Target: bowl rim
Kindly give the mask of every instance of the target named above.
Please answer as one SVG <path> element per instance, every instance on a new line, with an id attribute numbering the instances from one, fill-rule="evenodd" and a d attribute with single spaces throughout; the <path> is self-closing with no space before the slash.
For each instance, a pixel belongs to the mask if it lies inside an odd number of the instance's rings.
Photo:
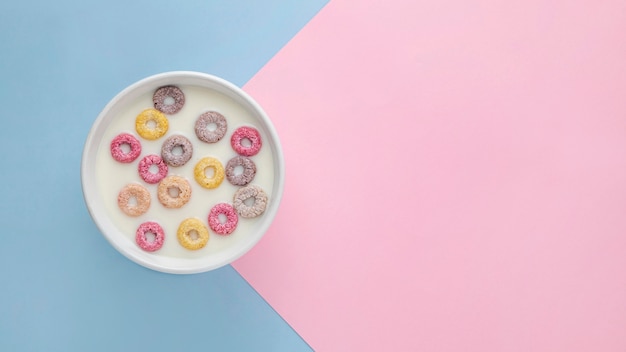
<path id="1" fill-rule="evenodd" d="M 276 216 L 284 192 L 285 164 L 281 143 L 275 128 L 270 119 L 262 108 L 253 98 L 240 88 L 232 83 L 214 75 L 193 71 L 169 71 L 148 76 L 128 86 L 112 98 L 98 115 L 94 121 L 84 144 L 81 162 L 81 182 L 83 198 L 90 215 L 101 233 L 116 250 L 135 263 L 156 271 L 173 274 L 191 274 L 204 272 L 216 269 L 229 264 L 242 256 L 258 243 L 265 234 Z M 119 235 L 119 231 L 108 217 L 103 205 L 96 202 L 98 194 L 93 165 L 96 161 L 90 161 L 98 151 L 101 140 L 98 135 L 109 126 L 101 127 L 111 110 L 126 99 L 130 95 L 138 91 L 154 89 L 160 86 L 172 84 L 191 84 L 189 83 L 172 83 L 177 81 L 196 82 L 200 86 L 215 89 L 229 96 L 252 111 L 260 121 L 264 130 L 270 139 L 271 143 L 274 171 L 273 187 L 270 202 L 256 231 L 240 246 L 229 256 L 217 261 L 202 262 L 198 260 L 188 261 L 194 265 L 172 267 L 157 256 L 148 256 L 134 249 L 130 250 L 126 239 L 122 239 Z"/>

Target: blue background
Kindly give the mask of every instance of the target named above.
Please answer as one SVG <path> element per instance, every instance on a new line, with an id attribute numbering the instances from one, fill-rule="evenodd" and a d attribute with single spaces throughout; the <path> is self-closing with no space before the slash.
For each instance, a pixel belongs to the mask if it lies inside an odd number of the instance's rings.
<path id="1" fill-rule="evenodd" d="M 0 13 L 0 152 L 2 156 L 0 167 L 0 351 L 88 351 L 167 350 L 292 351 L 311 350 L 307 345 L 230 266 L 207 273 L 187 276 L 158 273 L 134 264 L 113 249 L 97 230 L 84 205 L 80 183 L 80 160 L 84 141 L 95 118 L 108 101 L 129 84 L 155 73 L 176 70 L 195 70 L 220 76 L 242 87 L 327 1 L 254 1 L 113 1 L 94 3 L 61 0 L 53 2 L 35 1 L 5 2 Z"/>

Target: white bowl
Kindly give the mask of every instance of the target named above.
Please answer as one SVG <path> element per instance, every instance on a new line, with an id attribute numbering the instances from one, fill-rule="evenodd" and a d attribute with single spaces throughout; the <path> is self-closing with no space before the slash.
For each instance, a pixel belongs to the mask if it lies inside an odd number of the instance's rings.
<path id="1" fill-rule="evenodd" d="M 109 102 L 96 119 L 88 136 L 84 147 L 81 168 L 81 178 L 84 197 L 89 213 L 104 236 L 119 252 L 136 263 L 157 271 L 180 274 L 198 273 L 215 269 L 230 263 L 250 250 L 264 235 L 274 218 L 279 206 L 284 186 L 284 161 L 281 146 L 276 132 L 270 120 L 259 105 L 247 94 L 231 83 L 211 75 L 195 72 L 180 71 L 164 73 L 151 76 L 133 84 L 122 91 Z M 227 96 L 231 105 L 234 102 L 254 120 L 254 124 L 264 137 L 262 148 L 269 148 L 273 165 L 257 165 L 257 168 L 264 167 L 273 168 L 273 180 L 271 180 L 271 190 L 268 194 L 269 202 L 265 211 L 246 232 L 237 234 L 237 230 L 229 236 L 237 235 L 234 239 L 222 240 L 207 227 L 211 233 L 209 242 L 230 241 L 225 246 L 205 252 L 195 251 L 186 258 L 186 254 L 172 256 L 161 254 L 161 250 L 154 252 L 146 252 L 139 248 L 134 240 L 134 233 L 121 230 L 123 221 L 116 220 L 117 215 L 113 216 L 111 202 L 116 202 L 117 194 L 107 194 L 105 198 L 100 190 L 102 185 L 98 183 L 97 172 L 102 164 L 97 164 L 98 158 L 103 156 L 103 148 L 111 142 L 107 137 L 107 129 L 120 118 L 121 112 L 158 88 L 167 85 L 198 87 L 216 92 L 216 96 Z M 166 235 L 166 241 L 177 243 L 176 234 L 169 231 Z M 229 126 L 228 132 L 221 142 L 229 144 L 233 129 Z M 136 169 L 138 161 L 146 154 L 142 151 L 141 156 L 127 167 Z M 206 214 L 189 214 L 203 220 L 207 226 Z M 153 197 L 150 209 L 162 205 Z M 191 197 L 205 197 L 195 193 Z M 189 181 L 193 185 L 194 181 L 192 176 Z M 240 222 L 248 220 L 240 218 Z M 229 183 L 226 179 L 222 183 Z"/>

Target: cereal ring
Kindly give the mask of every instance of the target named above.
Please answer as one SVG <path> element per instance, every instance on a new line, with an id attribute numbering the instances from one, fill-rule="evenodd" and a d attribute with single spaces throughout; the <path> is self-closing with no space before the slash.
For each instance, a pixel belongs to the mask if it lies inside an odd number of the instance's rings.
<path id="1" fill-rule="evenodd" d="M 155 109 L 167 114 L 175 114 L 180 111 L 185 103 L 185 98 L 184 94 L 181 89 L 175 86 L 163 86 L 156 90 L 153 96 L 153 101 Z M 166 98 L 170 98 L 174 102 L 169 103 Z"/>
<path id="2" fill-rule="evenodd" d="M 227 128 L 227 123 L 225 117 L 221 114 L 217 112 L 213 111 L 209 111 L 204 113 L 200 115 L 196 121 L 195 126 L 195 132 L 198 138 L 202 141 L 209 143 L 214 143 L 219 141 L 226 134 Z M 215 124 L 216 126 L 215 130 L 209 130 L 208 127 L 209 124 Z"/>
<path id="3" fill-rule="evenodd" d="M 191 188 L 189 182 L 183 177 L 172 175 L 174 176 L 169 176 L 160 181 L 158 186 L 157 193 L 158 198 L 161 204 L 168 208 L 180 208 L 188 202 L 191 196 Z M 170 194 L 170 189 L 172 189 L 178 194 L 174 195 Z"/>
<path id="4" fill-rule="evenodd" d="M 136 120 L 135 127 L 138 134 L 142 137 L 149 140 L 155 140 L 163 136 L 167 132 L 169 125 L 167 118 L 163 113 L 157 110 L 153 109 L 146 109 L 136 116 Z M 153 127 L 148 124 L 152 121 L 156 125 Z"/>
<path id="5" fill-rule="evenodd" d="M 231 138 L 231 145 L 234 150 L 239 154 L 245 156 L 251 156 L 256 155 L 259 151 L 262 145 L 261 137 L 259 133 L 255 128 L 245 126 L 237 129 L 233 134 Z M 245 139 L 249 140 L 251 144 L 250 146 L 246 146 L 242 145 L 242 141 Z"/>
<path id="6" fill-rule="evenodd" d="M 146 156 L 139 162 L 138 169 L 139 174 L 142 179 L 149 184 L 153 184 L 157 183 L 167 176 L 168 172 L 168 167 L 165 163 L 160 156 L 152 154 Z M 153 165 L 158 166 L 158 173 L 152 173 L 149 168 Z"/>
<path id="7" fill-rule="evenodd" d="M 128 184 L 118 193 L 118 206 L 127 215 L 135 217 L 143 214 L 148 211 L 151 201 L 149 191 L 144 187 L 137 184 Z M 136 200 L 136 205 L 128 204 L 132 197 Z"/>
<path id="8" fill-rule="evenodd" d="M 228 181 L 232 184 L 238 186 L 244 186 L 251 182 L 255 176 L 256 172 L 256 166 L 254 162 L 250 159 L 246 157 L 242 156 L 236 156 L 228 161 L 225 171 Z M 239 166 L 243 167 L 243 172 L 239 174 L 235 174 L 235 168 Z"/>
<path id="9" fill-rule="evenodd" d="M 127 133 L 121 133 L 112 140 L 110 147 L 111 154 L 114 159 L 119 162 L 125 163 L 129 163 L 135 160 L 140 154 L 142 149 L 139 140 L 132 135 Z M 122 145 L 126 145 L 130 147 L 130 149 L 128 152 L 124 152 L 121 147 Z"/>
<path id="10" fill-rule="evenodd" d="M 212 208 L 208 216 L 208 221 L 210 228 L 218 234 L 225 235 L 231 234 L 235 230 L 237 226 L 238 221 L 238 217 L 236 212 L 234 208 L 229 204 L 225 203 L 219 203 Z M 225 223 L 222 223 L 219 218 L 220 213 L 221 214 L 225 215 L 227 219 Z"/>
<path id="11" fill-rule="evenodd" d="M 187 218 L 181 222 L 177 231 L 177 238 L 180 244 L 185 248 L 191 250 L 197 250 L 203 248 L 209 240 L 209 234 L 208 230 L 199 219 L 193 218 Z M 194 237 L 193 232 L 196 232 Z"/>
<path id="12" fill-rule="evenodd" d="M 161 248 L 163 244 L 165 235 L 162 227 L 158 223 L 149 221 L 150 222 L 145 222 L 140 225 L 137 230 L 135 239 L 138 246 L 144 250 L 149 252 L 153 252 Z M 147 239 L 146 233 L 151 233 L 155 235 L 153 242 Z"/>
<path id="13" fill-rule="evenodd" d="M 237 211 L 239 215 L 245 218 L 251 218 L 259 216 L 265 211 L 268 199 L 267 194 L 259 187 L 255 185 L 251 185 L 238 189 L 234 196 L 234 207 Z M 250 206 L 244 202 L 251 197 L 255 202 Z"/>
<path id="14" fill-rule="evenodd" d="M 161 155 L 164 161 L 169 165 L 174 167 L 178 167 L 183 165 L 188 162 L 191 158 L 193 153 L 193 147 L 190 141 L 185 137 L 181 135 L 174 135 L 167 138 L 164 142 L 161 149 Z M 182 148 L 182 154 L 178 155 L 173 152 L 176 147 Z"/>
<path id="15" fill-rule="evenodd" d="M 205 157 L 199 161 L 196 165 L 194 169 L 194 175 L 197 182 L 203 187 L 209 189 L 213 189 L 219 186 L 223 180 L 225 174 L 224 169 L 220 161 L 212 157 Z M 205 173 L 206 168 L 213 168 L 214 173 L 212 177 L 208 178 Z"/>

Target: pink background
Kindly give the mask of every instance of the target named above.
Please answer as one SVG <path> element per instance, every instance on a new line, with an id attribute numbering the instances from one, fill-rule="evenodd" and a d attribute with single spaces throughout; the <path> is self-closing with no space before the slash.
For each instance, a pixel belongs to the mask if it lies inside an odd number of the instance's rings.
<path id="1" fill-rule="evenodd" d="M 254 250 L 234 264 L 236 268 L 316 351 L 626 351 L 626 7 L 624 1 L 398 1 L 332 0 L 295 38 L 244 87 L 273 118 L 285 149 L 287 172 L 286 193 L 274 226 Z"/>

